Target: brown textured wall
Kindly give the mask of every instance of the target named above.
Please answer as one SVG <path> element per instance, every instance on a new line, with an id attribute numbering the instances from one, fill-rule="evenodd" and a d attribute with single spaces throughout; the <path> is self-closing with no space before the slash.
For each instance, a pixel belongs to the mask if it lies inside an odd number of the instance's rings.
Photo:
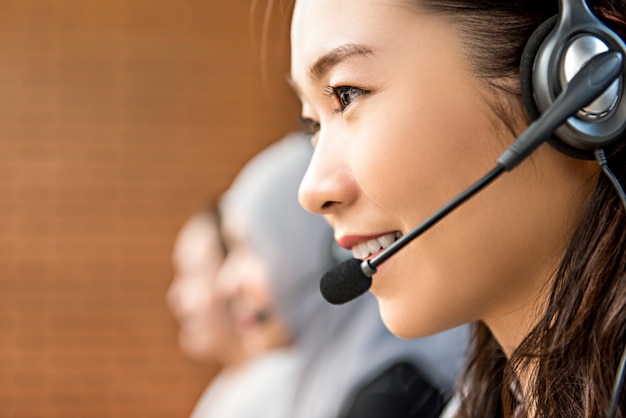
<path id="1" fill-rule="evenodd" d="M 170 253 L 174 235 L 188 213 L 205 197 L 225 188 L 242 164 L 257 151 L 297 125 L 297 102 L 284 82 L 288 59 L 285 29 L 275 15 L 270 35 L 266 83 L 262 80 L 259 48 L 261 9 L 249 20 L 249 1 L 234 0 L 3 0 L 0 4 L 0 417 L 185 417 L 215 369 L 187 361 L 177 349 L 174 321 L 164 305 L 165 291 L 171 278 Z"/>

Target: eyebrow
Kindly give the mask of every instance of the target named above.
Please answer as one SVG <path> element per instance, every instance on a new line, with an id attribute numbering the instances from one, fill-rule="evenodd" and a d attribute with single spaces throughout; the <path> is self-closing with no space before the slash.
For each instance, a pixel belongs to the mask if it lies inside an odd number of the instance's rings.
<path id="1" fill-rule="evenodd" d="M 319 80 L 330 71 L 333 67 L 350 58 L 356 56 L 367 56 L 374 53 L 374 49 L 366 45 L 349 43 L 350 44 L 345 44 L 335 48 L 318 58 L 312 66 L 311 66 L 309 71 L 312 78 Z"/>

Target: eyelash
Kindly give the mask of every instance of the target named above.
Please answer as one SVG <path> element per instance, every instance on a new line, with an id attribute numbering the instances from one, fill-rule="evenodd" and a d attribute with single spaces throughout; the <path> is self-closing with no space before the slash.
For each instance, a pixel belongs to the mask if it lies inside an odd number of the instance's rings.
<path id="1" fill-rule="evenodd" d="M 339 86 L 335 87 L 327 85 L 329 86 L 325 86 L 325 90 L 328 96 L 335 99 L 339 102 L 339 106 L 335 109 L 333 109 L 333 113 L 342 113 L 359 97 L 350 98 L 350 102 L 346 104 L 346 94 L 356 94 L 360 96 L 370 93 L 370 91 L 350 86 Z M 320 123 L 312 118 L 305 117 L 301 117 L 300 122 L 303 132 L 309 135 L 314 136 L 320 129 Z"/>
<path id="2" fill-rule="evenodd" d="M 337 108 L 332 111 L 335 113 L 342 113 L 360 96 L 364 95 L 369 93 L 370 91 L 355 87 L 349 86 L 338 86 L 336 87 L 328 85 L 329 86 L 325 86 L 325 90 L 328 96 L 332 98 L 336 99 L 339 104 Z M 349 96 L 356 94 L 357 97 L 351 97 Z"/>

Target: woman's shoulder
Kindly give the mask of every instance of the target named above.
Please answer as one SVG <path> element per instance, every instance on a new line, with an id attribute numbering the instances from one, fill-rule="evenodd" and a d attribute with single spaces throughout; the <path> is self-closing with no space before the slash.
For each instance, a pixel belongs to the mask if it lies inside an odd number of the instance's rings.
<path id="1" fill-rule="evenodd" d="M 348 412 L 342 415 L 343 418 L 378 418 L 413 417 L 434 418 L 439 417 L 445 404 L 445 397 L 424 375 L 415 365 L 406 361 L 399 361 L 387 367 L 367 383 L 357 390 Z"/>

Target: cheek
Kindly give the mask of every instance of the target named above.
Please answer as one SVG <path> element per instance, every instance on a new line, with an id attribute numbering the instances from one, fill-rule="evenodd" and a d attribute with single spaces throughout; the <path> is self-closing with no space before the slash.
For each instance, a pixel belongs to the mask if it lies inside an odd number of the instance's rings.
<path id="1" fill-rule="evenodd" d="M 218 273 L 221 267 L 224 262 L 225 257 L 217 245 L 220 245 L 216 242 L 211 251 L 207 254 L 206 263 L 207 277 L 214 278 Z"/>
<path id="2" fill-rule="evenodd" d="M 352 152 L 354 156 L 353 171 L 356 179 L 364 193 L 375 203 L 406 221 L 406 227 L 410 228 L 433 212 L 489 170 L 494 164 L 499 151 L 499 147 L 481 104 L 473 103 L 469 98 L 461 97 L 451 103 L 437 99 L 438 93 L 445 96 L 446 92 L 431 91 L 412 95 L 410 100 L 405 99 L 401 106 L 392 108 L 379 106 L 363 118 L 364 122 Z M 406 96 L 407 92 L 399 92 L 396 96 Z M 393 103 L 393 97 L 385 101 Z"/>
<path id="3" fill-rule="evenodd" d="M 240 263 L 239 269 L 241 267 L 240 276 L 240 283 L 237 297 L 249 310 L 263 309 L 271 303 L 271 295 L 269 281 L 264 265 L 260 263 L 254 258 L 248 258 Z"/>
<path id="4" fill-rule="evenodd" d="M 397 110 L 383 110 L 367 119 L 370 125 L 362 130 L 363 145 L 355 150 L 354 175 L 367 198 L 400 221 L 406 232 L 417 225 L 481 177 L 492 168 L 503 147 L 502 140 L 497 137 L 487 109 L 481 102 L 457 92 L 457 98 L 446 104 L 423 96 Z M 468 212 L 465 205 L 416 240 L 397 257 L 388 261 L 381 270 L 372 288 L 379 300 L 383 319 L 391 331 L 402 337 L 413 338 L 426 335 L 456 326 L 478 317 L 481 305 L 497 292 L 500 284 L 484 282 L 496 274 L 477 274 L 472 278 L 466 268 L 477 260 L 470 248 L 483 248 L 478 235 L 485 226 L 480 215 L 491 200 L 482 198 L 474 203 L 480 207 Z M 446 108 L 446 114 L 437 110 Z"/>
<path id="5" fill-rule="evenodd" d="M 246 288 L 245 295 L 250 307 L 260 309 L 270 304 L 270 295 L 269 290 L 267 284 L 260 279 L 251 279 Z"/>
<path id="6" fill-rule="evenodd" d="M 407 250 L 413 254 L 391 260 L 380 272 L 377 279 L 386 283 L 374 290 L 379 301 L 381 316 L 389 330 L 401 338 L 418 338 L 434 334 L 481 318 L 487 306 L 491 305 L 500 292 L 506 290 L 506 284 L 501 280 L 497 280 L 485 270 L 482 274 L 472 274 L 467 267 L 472 264 L 470 260 L 443 257 L 423 251 Z"/>

